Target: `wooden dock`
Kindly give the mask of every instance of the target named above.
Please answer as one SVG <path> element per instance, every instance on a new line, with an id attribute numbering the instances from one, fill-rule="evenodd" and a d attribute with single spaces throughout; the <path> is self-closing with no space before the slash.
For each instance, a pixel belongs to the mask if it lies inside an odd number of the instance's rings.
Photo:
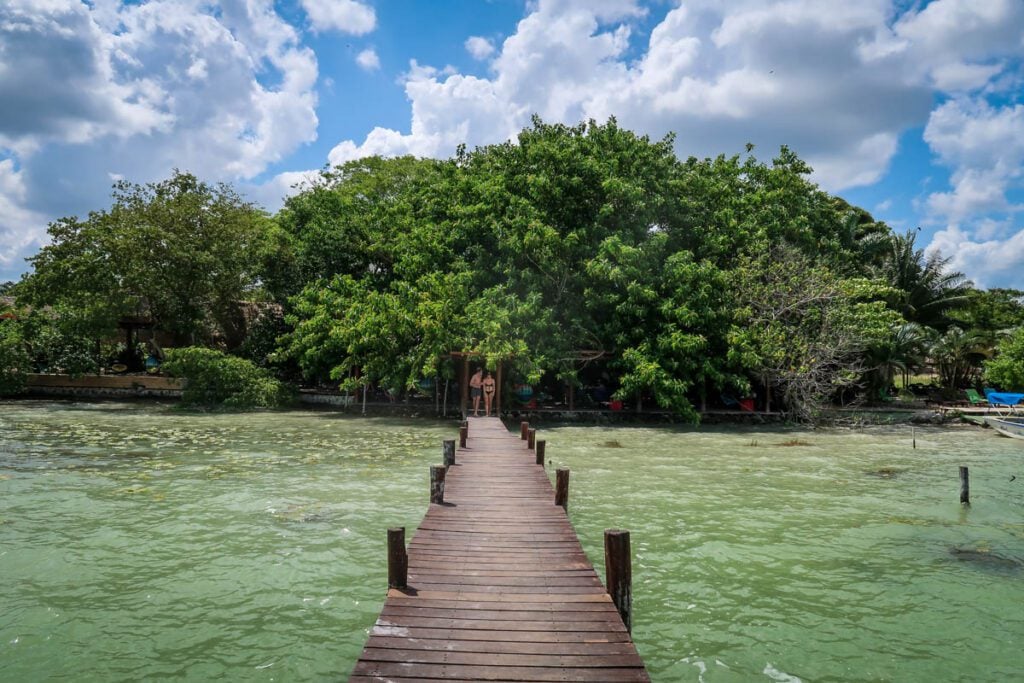
<path id="1" fill-rule="evenodd" d="M 536 463 L 535 453 L 519 435 L 510 433 L 497 418 L 470 418 L 466 446 L 455 451 L 455 463 L 446 472 L 442 504 L 432 503 L 408 547 L 406 587 L 389 589 L 384 606 L 351 676 L 350 681 L 650 681 L 648 674 L 619 612 L 582 549 L 564 508 L 555 504 L 555 493 L 542 465 Z"/>

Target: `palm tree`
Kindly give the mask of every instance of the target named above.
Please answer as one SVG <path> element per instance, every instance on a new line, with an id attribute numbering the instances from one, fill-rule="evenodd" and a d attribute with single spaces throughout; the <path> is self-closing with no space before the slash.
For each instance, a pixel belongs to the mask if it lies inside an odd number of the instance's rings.
<path id="1" fill-rule="evenodd" d="M 904 323 L 893 327 L 891 336 L 883 343 L 870 347 L 865 355 L 865 359 L 868 370 L 867 378 L 870 396 L 875 396 L 878 391 L 887 391 L 892 385 L 897 372 L 902 375 L 904 387 L 908 384 L 909 376 L 912 372 L 922 367 L 926 359 L 929 337 L 928 330 L 915 323 Z"/>
<path id="2" fill-rule="evenodd" d="M 952 326 L 931 345 L 930 356 L 938 372 L 941 385 L 948 390 L 955 390 L 971 386 L 976 380 L 983 361 L 992 355 L 992 348 L 985 337 L 974 332 L 966 332 L 956 326 Z"/>
<path id="3" fill-rule="evenodd" d="M 908 231 L 904 235 L 895 234 L 890 237 L 890 249 L 884 262 L 880 274 L 896 292 L 894 305 L 907 321 L 944 331 L 953 323 L 946 314 L 969 303 L 968 293 L 972 285 L 962 273 L 947 269 L 951 258 L 943 258 L 937 251 L 926 256 L 923 249 L 916 248 L 917 231 Z"/>

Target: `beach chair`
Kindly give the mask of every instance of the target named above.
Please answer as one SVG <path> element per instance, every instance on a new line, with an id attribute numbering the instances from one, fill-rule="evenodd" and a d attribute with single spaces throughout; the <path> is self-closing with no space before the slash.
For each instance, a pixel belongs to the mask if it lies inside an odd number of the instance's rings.
<path id="1" fill-rule="evenodd" d="M 978 406 L 988 406 L 989 403 L 988 399 L 982 396 L 974 388 L 969 388 L 964 390 L 969 404 L 971 407 Z"/>

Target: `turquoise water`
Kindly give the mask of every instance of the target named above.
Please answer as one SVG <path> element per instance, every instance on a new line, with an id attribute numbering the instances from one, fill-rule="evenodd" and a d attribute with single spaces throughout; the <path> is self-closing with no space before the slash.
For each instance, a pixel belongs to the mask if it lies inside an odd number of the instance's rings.
<path id="1" fill-rule="evenodd" d="M 348 676 L 384 598 L 386 527 L 405 524 L 411 533 L 426 509 L 428 465 L 440 461 L 440 441 L 454 436 L 454 423 L 351 417 L 325 412 L 185 416 L 156 405 L 0 401 L 0 669 L 3 680 L 138 680 L 164 677 L 185 680 L 317 681 Z M 910 427 L 811 432 L 729 429 L 562 427 L 541 430 L 552 465 L 572 468 L 570 515 L 590 556 L 600 565 L 603 528 L 629 527 L 634 550 L 634 636 L 655 681 L 1024 681 L 1024 444 L 975 429 L 917 428 L 917 450 L 911 448 Z M 973 507 L 965 511 L 958 503 L 957 465 L 971 466 Z"/>

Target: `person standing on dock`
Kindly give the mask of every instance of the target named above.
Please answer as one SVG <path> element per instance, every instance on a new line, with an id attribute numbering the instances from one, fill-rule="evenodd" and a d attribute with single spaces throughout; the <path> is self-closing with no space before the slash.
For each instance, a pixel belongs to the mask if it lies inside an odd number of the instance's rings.
<path id="1" fill-rule="evenodd" d="M 496 382 L 489 371 L 482 383 L 485 406 L 485 416 L 490 416 L 494 395 L 496 388 Z"/>
<path id="2" fill-rule="evenodd" d="M 483 369 L 479 368 L 470 379 L 469 384 L 473 401 L 474 416 L 478 416 L 478 411 L 483 389 Z"/>

